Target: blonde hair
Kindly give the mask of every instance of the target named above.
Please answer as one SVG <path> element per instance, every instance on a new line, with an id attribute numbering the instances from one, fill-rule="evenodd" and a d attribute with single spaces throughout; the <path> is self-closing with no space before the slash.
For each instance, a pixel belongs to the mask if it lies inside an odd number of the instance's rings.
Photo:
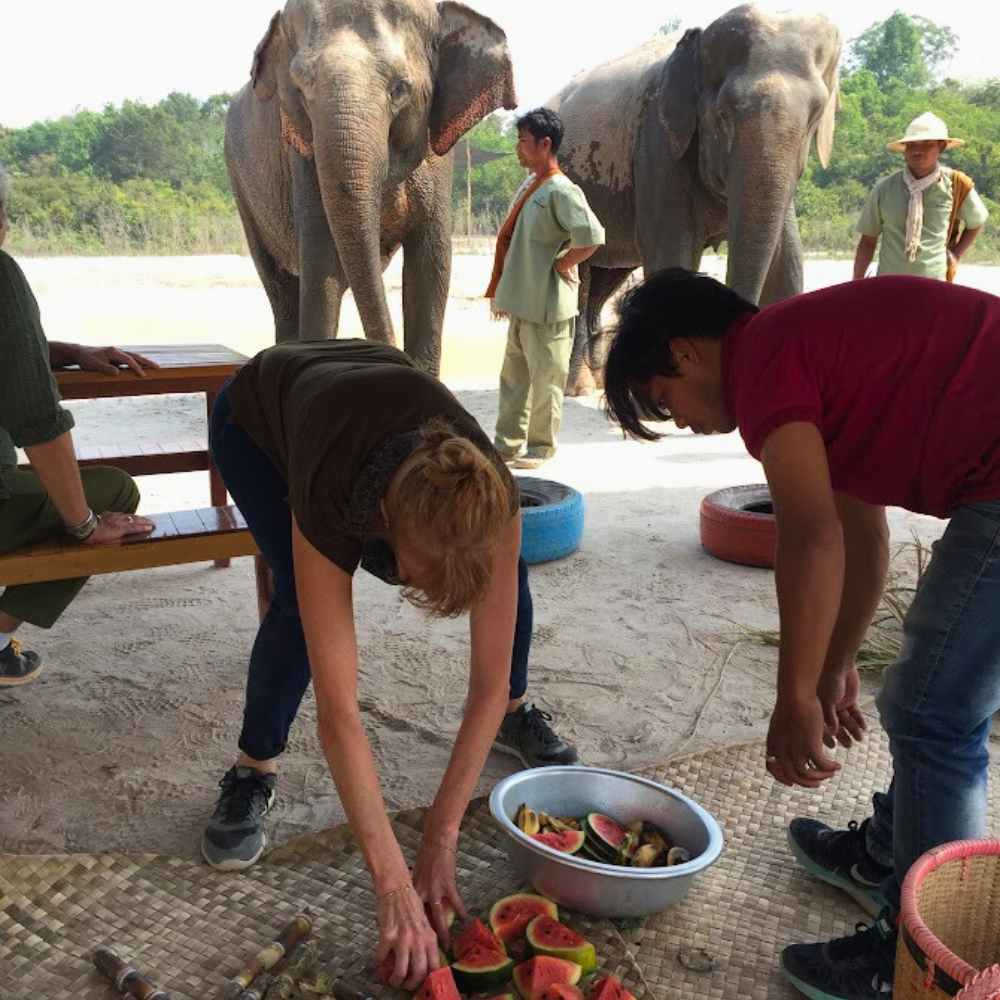
<path id="1" fill-rule="evenodd" d="M 460 436 L 443 419 L 434 419 L 421 426 L 419 444 L 394 478 L 385 499 L 386 513 L 394 538 L 405 537 L 427 557 L 428 573 L 417 583 L 404 586 L 403 595 L 408 601 L 438 617 L 454 617 L 470 609 L 485 593 L 492 575 L 494 552 L 501 533 L 513 517 L 511 490 L 493 461 L 468 439 Z"/>

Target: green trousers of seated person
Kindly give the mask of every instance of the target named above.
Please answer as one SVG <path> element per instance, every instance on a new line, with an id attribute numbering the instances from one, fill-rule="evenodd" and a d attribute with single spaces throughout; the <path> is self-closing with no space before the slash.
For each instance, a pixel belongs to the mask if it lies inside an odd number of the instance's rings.
<path id="1" fill-rule="evenodd" d="M 8 552 L 65 534 L 62 518 L 49 498 L 37 475 L 31 470 L 18 470 L 8 477 L 13 491 L 10 499 L 0 500 L 0 553 Z M 0 611 L 39 627 L 50 629 L 86 582 L 86 577 L 6 587 L 0 598 Z M 126 473 L 116 468 L 103 466 L 81 468 L 82 483 L 89 506 L 97 513 L 110 512 L 134 513 L 139 503 L 139 491 L 133 479 Z"/>

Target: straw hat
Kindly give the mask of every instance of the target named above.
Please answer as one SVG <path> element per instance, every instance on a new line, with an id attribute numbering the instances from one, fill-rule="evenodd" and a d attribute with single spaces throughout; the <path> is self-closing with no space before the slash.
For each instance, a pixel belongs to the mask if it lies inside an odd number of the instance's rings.
<path id="1" fill-rule="evenodd" d="M 937 116 L 930 112 L 925 112 L 910 122 L 904 136 L 887 144 L 886 148 L 890 151 L 900 153 L 905 152 L 905 143 L 938 140 L 946 142 L 946 149 L 964 145 L 964 140 L 949 138 L 948 129 L 944 121 Z"/>

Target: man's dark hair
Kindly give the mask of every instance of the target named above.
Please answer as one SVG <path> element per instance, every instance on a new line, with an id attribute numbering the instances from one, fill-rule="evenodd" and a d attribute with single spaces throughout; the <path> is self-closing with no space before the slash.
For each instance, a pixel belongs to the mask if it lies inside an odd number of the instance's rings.
<path id="1" fill-rule="evenodd" d="M 626 436 L 644 440 L 655 440 L 663 436 L 642 425 L 642 420 L 664 421 L 671 418 L 643 388 L 653 375 L 677 376 L 679 372 L 672 351 L 672 339 L 677 338 L 721 339 L 736 320 L 745 314 L 758 312 L 757 307 L 718 281 L 704 274 L 679 268 L 669 268 L 654 274 L 623 296 L 617 307 L 617 320 L 604 369 L 605 413 L 619 424 Z"/>
<path id="2" fill-rule="evenodd" d="M 542 107 L 533 110 L 516 119 L 516 127 L 519 131 L 523 129 L 532 135 L 536 142 L 546 138 L 551 139 L 551 148 L 553 154 L 557 153 L 562 141 L 564 130 L 563 122 L 557 113 L 547 108 Z"/>

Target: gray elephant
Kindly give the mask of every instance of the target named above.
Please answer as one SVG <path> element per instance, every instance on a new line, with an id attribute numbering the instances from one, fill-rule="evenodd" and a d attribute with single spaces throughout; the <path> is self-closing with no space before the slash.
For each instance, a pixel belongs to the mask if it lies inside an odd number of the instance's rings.
<path id="1" fill-rule="evenodd" d="M 250 82 L 234 98 L 226 123 L 225 154 L 231 182 L 253 260 L 273 309 L 277 341 L 337 334 L 342 294 L 351 288 L 368 339 L 396 342 L 381 273 L 397 249 L 403 248 L 404 348 L 421 368 L 437 375 L 440 363 L 441 335 L 450 274 L 452 159 L 448 152 L 464 133 L 495 108 L 516 106 L 510 55 L 505 34 L 494 22 L 459 3 L 427 0 L 291 0 L 276 14 L 254 55 Z"/>
<path id="2" fill-rule="evenodd" d="M 648 274 L 671 265 L 697 269 L 704 249 L 728 241 L 727 284 L 752 301 L 768 303 L 802 290 L 802 255 L 793 198 L 814 134 L 820 162 L 825 166 L 831 153 L 838 96 L 838 62 L 842 43 L 837 28 L 823 16 L 772 16 L 751 5 L 731 9 L 708 27 L 654 40 L 621 58 L 576 76 L 548 105 L 560 114 L 566 127 L 559 162 L 569 177 L 582 187 L 592 208 L 606 226 L 607 242 L 580 270 L 580 306 L 567 392 L 573 396 L 592 389 L 601 364 L 600 311 L 607 300 L 640 264 Z"/>

